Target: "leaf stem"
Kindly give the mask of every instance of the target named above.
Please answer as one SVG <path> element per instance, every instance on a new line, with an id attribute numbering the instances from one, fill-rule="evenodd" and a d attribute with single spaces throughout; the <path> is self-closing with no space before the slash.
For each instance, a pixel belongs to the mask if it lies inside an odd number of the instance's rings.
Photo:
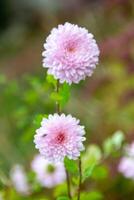
<path id="1" fill-rule="evenodd" d="M 67 190 L 68 196 L 70 200 L 72 199 L 71 195 L 70 182 L 70 177 L 68 172 L 67 169 L 65 169 L 66 173 L 66 178 L 67 186 Z M 61 113 L 61 109 L 59 101 L 57 101 L 56 104 L 56 111 L 59 115 Z M 56 89 L 57 95 L 59 93 L 60 85 L 59 80 L 58 79 L 56 85 Z"/>
<path id="2" fill-rule="evenodd" d="M 77 200 L 80 200 L 81 187 L 82 179 L 82 170 L 81 161 L 81 157 L 79 157 L 79 162 L 78 160 L 79 164 L 78 162 L 79 172 L 79 179 L 78 192 Z"/>

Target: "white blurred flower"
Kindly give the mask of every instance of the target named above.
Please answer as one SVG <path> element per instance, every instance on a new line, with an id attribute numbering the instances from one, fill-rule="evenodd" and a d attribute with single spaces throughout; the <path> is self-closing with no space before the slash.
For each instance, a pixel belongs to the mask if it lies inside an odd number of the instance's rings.
<path id="1" fill-rule="evenodd" d="M 51 188 L 59 184 L 64 182 L 66 178 L 65 169 L 63 163 L 58 162 L 60 163 L 53 164 L 50 162 L 44 159 L 44 157 L 40 155 L 36 155 L 31 164 L 32 169 L 36 174 L 37 179 L 41 185 L 47 187 L 47 188 Z"/>
<path id="2" fill-rule="evenodd" d="M 118 168 L 118 171 L 122 173 L 125 177 L 129 178 L 134 179 L 134 141 L 132 144 L 128 145 L 127 146 L 125 149 L 125 154 L 126 154 L 125 156 L 121 158 Z"/>
<path id="3" fill-rule="evenodd" d="M 25 172 L 23 168 L 23 166 L 22 166 L 18 164 L 14 166 L 13 167 L 11 170 L 10 175 L 12 183 L 18 193 L 20 193 L 24 195 L 28 195 L 30 191 L 30 188 L 28 184 Z"/>
<path id="4" fill-rule="evenodd" d="M 132 157 L 134 160 L 134 142 L 126 146 L 125 151 L 127 156 Z"/>

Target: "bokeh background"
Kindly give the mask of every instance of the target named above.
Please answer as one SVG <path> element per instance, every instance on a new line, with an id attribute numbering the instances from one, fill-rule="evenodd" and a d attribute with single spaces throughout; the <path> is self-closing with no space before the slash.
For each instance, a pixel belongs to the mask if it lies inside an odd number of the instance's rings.
<path id="1" fill-rule="evenodd" d="M 117 130 L 124 131 L 127 142 L 132 142 L 134 138 L 134 0 L 44 0 L 0 0 L 0 174 L 5 174 L 8 176 L 10 169 L 14 163 L 21 163 L 27 168 L 36 151 L 33 142 L 33 137 L 36 126 L 35 119 L 37 114 L 44 114 L 53 113 L 55 110 L 54 102 L 50 100 L 49 96 L 52 89 L 45 79 L 46 73 L 42 66 L 42 56 L 43 44 L 51 29 L 59 24 L 67 21 L 73 23 L 86 27 L 95 37 L 98 43 L 100 50 L 100 62 L 95 71 L 92 77 L 87 79 L 79 85 L 73 85 L 71 88 L 71 97 L 64 111 L 67 113 L 71 113 L 78 118 L 80 118 L 82 123 L 86 126 L 87 138 L 88 136 L 87 144 L 94 143 L 101 145 L 103 140 Z M 107 178 L 97 180 L 89 185 L 92 186 L 94 186 L 103 192 L 105 200 L 134 200 L 134 181 L 124 179 L 117 171 L 118 159 L 110 159 L 106 164 L 109 169 L 109 174 Z"/>

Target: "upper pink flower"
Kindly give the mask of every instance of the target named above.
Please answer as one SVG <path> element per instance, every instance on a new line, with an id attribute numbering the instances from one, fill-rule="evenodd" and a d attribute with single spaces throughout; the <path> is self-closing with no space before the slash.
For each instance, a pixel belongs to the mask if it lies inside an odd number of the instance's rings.
<path id="1" fill-rule="evenodd" d="M 49 68 L 48 69 L 48 73 L 53 75 L 56 79 L 59 79 L 61 83 L 65 82 L 65 81 L 70 84 L 73 83 L 78 83 L 80 80 L 85 79 L 86 76 L 91 76 L 95 67 L 97 63 L 98 65 L 99 50 L 95 40 L 92 34 L 88 33 L 87 29 L 79 27 L 76 25 L 68 23 L 63 24 L 65 25 L 59 25 L 58 28 L 53 28 L 49 36 L 47 37 L 46 42 L 44 45 L 45 50 L 42 54 L 44 58 L 43 61 L 43 67 Z"/>
<path id="2" fill-rule="evenodd" d="M 46 159 L 54 162 L 63 161 L 64 157 L 66 156 L 71 159 L 77 159 L 80 155 L 80 151 L 84 150 L 83 142 L 86 138 L 82 136 L 85 134 L 84 127 L 79 125 L 79 120 L 78 120 L 70 115 L 65 116 L 65 114 L 57 115 L 59 114 L 53 114 L 55 115 L 50 115 L 49 114 L 48 119 L 44 118 L 41 123 L 41 127 L 35 131 L 37 134 L 35 135 L 34 140 L 36 147 L 45 158 Z"/>
<path id="3" fill-rule="evenodd" d="M 59 184 L 64 182 L 66 178 L 66 175 L 64 165 L 65 164 L 61 163 L 52 164 L 48 161 L 44 159 L 44 157 L 39 154 L 40 155 L 36 155 L 31 164 L 32 170 L 36 173 L 36 177 L 40 184 L 43 186 L 50 188 L 55 186 Z"/>

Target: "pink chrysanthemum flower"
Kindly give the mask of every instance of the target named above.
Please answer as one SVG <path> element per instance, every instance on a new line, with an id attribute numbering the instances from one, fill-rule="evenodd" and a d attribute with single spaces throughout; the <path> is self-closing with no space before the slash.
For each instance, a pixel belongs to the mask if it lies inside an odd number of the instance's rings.
<path id="1" fill-rule="evenodd" d="M 31 164 L 32 169 L 36 174 L 37 179 L 41 185 L 47 187 L 47 188 L 51 188 L 55 186 L 64 182 L 66 178 L 65 168 L 64 167 L 63 163 L 59 163 L 53 164 L 48 161 L 44 159 L 44 157 L 40 155 L 36 155 L 34 159 Z"/>
<path id="2" fill-rule="evenodd" d="M 129 178 L 134 179 L 134 143 L 133 143 L 129 145 L 125 148 L 125 154 L 126 154 L 125 156 L 121 158 L 118 168 L 118 171 L 122 173 L 125 177 Z"/>
<path id="3" fill-rule="evenodd" d="M 61 83 L 66 82 L 70 84 L 73 83 L 78 83 L 80 80 L 85 79 L 86 76 L 91 76 L 93 72 L 93 71 L 98 63 L 99 51 L 97 44 L 91 33 L 88 33 L 87 29 L 79 27 L 76 25 L 68 23 L 63 24 L 65 25 L 59 25 L 58 28 L 53 28 L 49 36 L 47 37 L 46 42 L 44 45 L 45 50 L 42 54 L 44 58 L 43 61 L 43 67 L 48 68 L 48 74 L 54 75 L 53 76 L 57 79 L 59 79 Z"/>
<path id="4" fill-rule="evenodd" d="M 41 123 L 41 127 L 36 131 L 37 135 L 36 133 L 34 140 L 36 147 L 40 152 L 47 160 L 56 162 L 61 161 L 63 161 L 64 157 L 66 156 L 71 159 L 77 159 L 80 155 L 80 151 L 84 150 L 83 142 L 86 138 L 82 136 L 85 134 L 84 127 L 79 125 L 79 120 L 78 120 L 70 115 L 65 116 L 65 114 L 57 115 L 59 114 L 53 114 L 55 115 L 50 115 L 49 114 L 48 119 L 44 118 Z"/>

